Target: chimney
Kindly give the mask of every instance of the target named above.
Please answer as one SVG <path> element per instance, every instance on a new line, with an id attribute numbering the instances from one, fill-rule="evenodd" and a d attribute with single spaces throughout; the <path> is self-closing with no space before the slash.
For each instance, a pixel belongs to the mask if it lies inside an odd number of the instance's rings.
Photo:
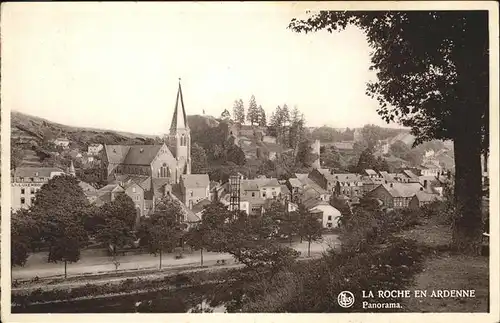
<path id="1" fill-rule="evenodd" d="M 385 184 L 388 184 L 388 182 L 389 181 L 385 180 Z M 392 187 L 392 184 L 391 185 Z"/>
<path id="2" fill-rule="evenodd" d="M 430 188 L 428 187 L 429 185 L 428 180 L 424 180 L 424 188 L 426 189 Z"/>
<path id="3" fill-rule="evenodd" d="M 142 147 L 140 150 L 140 152 L 141 154 L 144 150 Z"/>
<path id="4" fill-rule="evenodd" d="M 332 168 L 330 171 L 331 176 L 332 175 L 334 175 L 334 171 Z"/>

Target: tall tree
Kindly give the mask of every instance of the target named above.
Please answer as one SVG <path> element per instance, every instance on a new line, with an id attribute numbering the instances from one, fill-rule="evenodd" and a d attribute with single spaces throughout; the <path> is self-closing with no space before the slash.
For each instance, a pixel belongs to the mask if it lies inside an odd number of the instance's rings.
<path id="1" fill-rule="evenodd" d="M 242 124 L 244 124 L 245 119 L 245 115 L 244 104 L 242 99 L 241 99 L 234 101 L 233 110 L 233 118 L 235 122 Z"/>
<path id="2" fill-rule="evenodd" d="M 259 109 L 257 105 L 256 100 L 254 95 L 252 95 L 250 99 L 247 114 L 247 121 L 250 122 L 251 125 L 258 124 L 259 120 Z"/>
<path id="3" fill-rule="evenodd" d="M 117 217 L 110 217 L 105 219 L 105 223 L 98 229 L 96 240 L 100 242 L 105 244 L 109 249 L 111 253 L 112 260 L 115 266 L 115 270 L 117 270 L 120 264 L 118 260 L 118 251 L 124 247 L 132 245 L 135 239 L 135 237 L 132 232 L 129 226 L 124 220 Z"/>
<path id="4" fill-rule="evenodd" d="M 349 25 L 355 25 L 366 33 L 369 45 L 374 49 L 371 57 L 372 69 L 377 71 L 377 80 L 368 85 L 368 92 L 380 102 L 379 113 L 385 121 L 396 121 L 410 128 L 416 137 L 415 144 L 434 139 L 452 139 L 454 143 L 456 217 L 454 221 L 453 246 L 465 253 L 480 254 L 482 227 L 481 200 L 482 196 L 480 155 L 489 150 L 489 54 L 488 11 L 375 11 L 367 12 L 357 11 L 343 12 L 321 11 L 304 20 L 293 19 L 289 27 L 294 31 L 343 30 Z"/>
<path id="5" fill-rule="evenodd" d="M 305 205 L 299 204 L 297 211 L 300 223 L 299 229 L 300 231 L 300 236 L 305 239 L 308 243 L 308 257 L 310 257 L 310 251 L 311 243 L 322 239 L 322 225 L 321 221 L 316 214 L 312 213 L 303 206 Z"/>
<path id="6" fill-rule="evenodd" d="M 99 212 L 106 220 L 111 219 L 115 219 L 123 222 L 130 232 L 133 230 L 138 222 L 138 216 L 137 211 L 135 205 L 133 201 L 129 196 L 124 193 L 120 193 L 116 195 L 114 200 L 104 204 L 100 208 Z"/>
<path id="7" fill-rule="evenodd" d="M 140 237 L 140 244 L 146 247 L 151 254 L 159 254 L 159 264 L 160 270 L 162 265 L 162 253 L 165 251 L 171 251 L 177 246 L 181 244 L 181 240 L 185 232 L 184 215 L 180 205 L 170 197 L 166 197 L 156 205 L 154 212 L 141 226 L 137 235 Z"/>
<path id="8" fill-rule="evenodd" d="M 258 110 L 259 111 L 258 118 L 258 122 L 259 126 L 264 127 L 267 125 L 267 120 L 265 110 L 261 107 L 263 106 L 259 105 Z"/>
<path id="9" fill-rule="evenodd" d="M 366 148 L 361 154 L 358 161 L 357 166 L 357 172 L 360 173 L 364 170 L 367 169 L 372 169 L 377 165 L 377 161 L 375 157 L 374 158 L 373 150 L 370 148 Z"/>

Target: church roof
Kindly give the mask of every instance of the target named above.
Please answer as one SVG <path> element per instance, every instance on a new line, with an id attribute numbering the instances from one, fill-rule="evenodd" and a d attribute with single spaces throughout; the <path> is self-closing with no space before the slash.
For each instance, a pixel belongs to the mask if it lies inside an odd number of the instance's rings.
<path id="1" fill-rule="evenodd" d="M 122 163 L 126 165 L 150 165 L 162 147 L 162 145 L 134 145 L 130 147 Z"/>
<path id="2" fill-rule="evenodd" d="M 176 130 L 177 129 L 188 129 L 187 117 L 186 114 L 183 99 L 182 91 L 180 81 L 179 79 L 179 83 L 176 101 L 174 112 L 172 119 L 171 126 L 170 128 L 171 132 Z"/>
<path id="3" fill-rule="evenodd" d="M 130 148 L 130 146 L 124 145 L 105 145 L 105 150 L 107 158 L 109 163 L 122 163 L 126 156 Z"/>
<path id="4" fill-rule="evenodd" d="M 108 160 L 111 163 L 129 165 L 150 165 L 159 152 L 163 145 L 105 145 L 105 149 Z"/>

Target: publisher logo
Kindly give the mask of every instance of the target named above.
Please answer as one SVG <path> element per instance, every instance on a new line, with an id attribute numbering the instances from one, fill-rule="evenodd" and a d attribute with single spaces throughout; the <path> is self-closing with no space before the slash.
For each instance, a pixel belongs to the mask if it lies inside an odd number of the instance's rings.
<path id="1" fill-rule="evenodd" d="M 348 308 L 352 306 L 353 305 L 355 300 L 354 296 L 351 292 L 347 291 L 341 291 L 343 292 L 339 293 L 337 300 L 339 305 L 344 308 Z"/>

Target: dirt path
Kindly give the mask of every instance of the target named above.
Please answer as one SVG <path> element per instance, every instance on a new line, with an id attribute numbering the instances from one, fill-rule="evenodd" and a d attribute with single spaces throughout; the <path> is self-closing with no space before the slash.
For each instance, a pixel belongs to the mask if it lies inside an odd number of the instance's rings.
<path id="1" fill-rule="evenodd" d="M 421 298 L 409 298 L 404 300 L 403 305 L 406 312 L 487 312 L 489 307 L 489 257 L 479 256 L 468 256 L 450 253 L 447 249 L 452 237 L 450 226 L 429 222 L 405 232 L 401 235 L 415 240 L 420 244 L 433 249 L 435 253 L 424 260 L 423 270 L 414 277 L 413 285 L 407 287 L 412 290 L 422 290 L 427 291 L 427 297 Z M 471 298 L 463 297 L 454 297 L 444 298 L 430 297 L 433 290 L 474 290 L 475 297 Z"/>

